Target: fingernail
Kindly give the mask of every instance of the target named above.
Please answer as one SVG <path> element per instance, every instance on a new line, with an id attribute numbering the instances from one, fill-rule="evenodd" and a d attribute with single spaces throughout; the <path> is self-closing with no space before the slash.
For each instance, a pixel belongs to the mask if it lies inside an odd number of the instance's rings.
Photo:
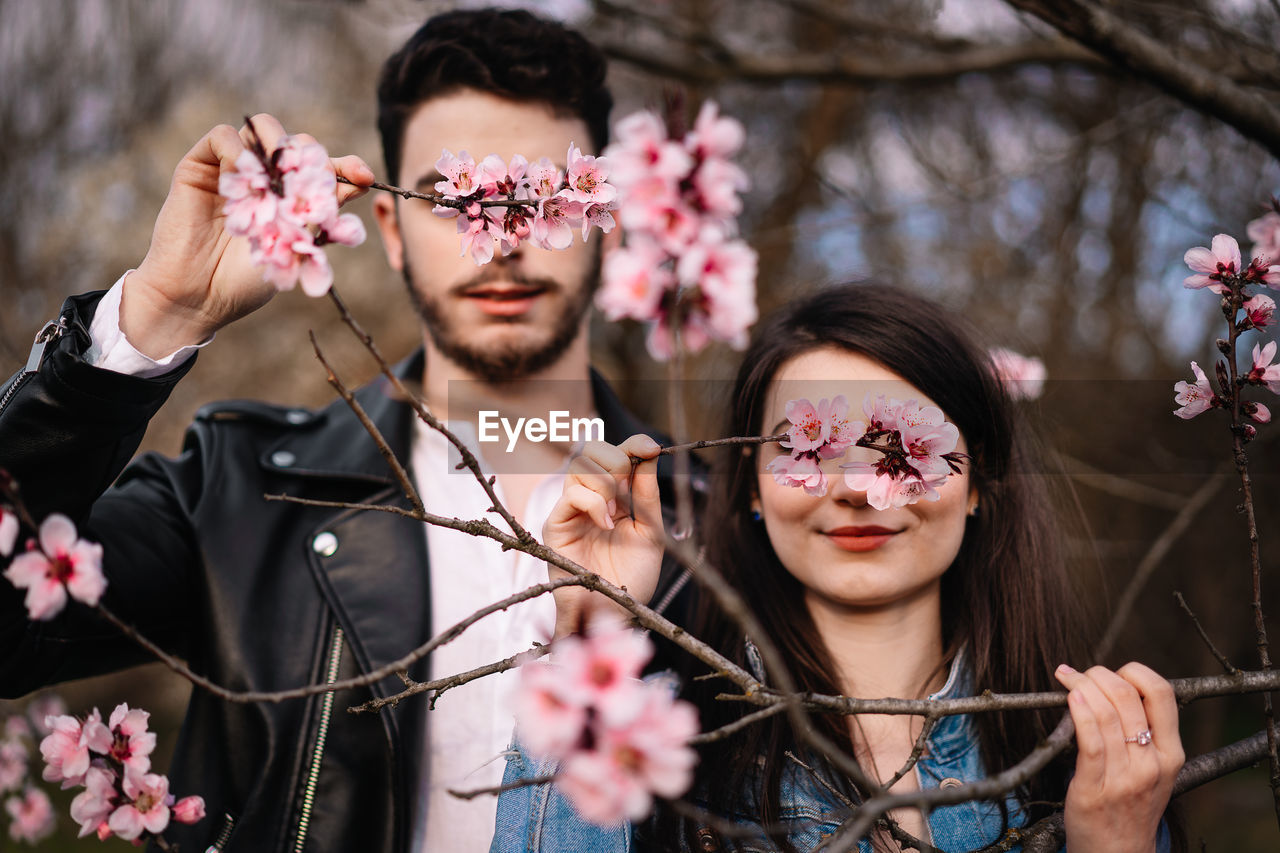
<path id="1" fill-rule="evenodd" d="M 615 523 L 611 515 L 607 515 L 605 518 L 607 529 L 612 530 L 615 528 Z"/>
<path id="2" fill-rule="evenodd" d="M 607 504 L 607 511 L 612 521 L 611 516 L 617 512 L 617 507 L 616 500 L 610 499 Z"/>
<path id="3" fill-rule="evenodd" d="M 1057 672 L 1064 674 L 1076 674 L 1076 670 L 1064 663 L 1058 667 Z"/>

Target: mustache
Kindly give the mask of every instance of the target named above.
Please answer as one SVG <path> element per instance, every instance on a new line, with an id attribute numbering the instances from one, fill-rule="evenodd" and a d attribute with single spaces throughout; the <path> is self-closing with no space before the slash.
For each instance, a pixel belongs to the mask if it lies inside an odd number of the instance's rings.
<path id="1" fill-rule="evenodd" d="M 537 288 L 548 291 L 555 291 L 561 288 L 561 284 L 552 278 L 528 276 L 518 266 L 500 263 L 496 261 L 489 263 L 473 277 L 450 288 L 450 296 L 463 296 L 471 290 L 496 282 L 511 283 L 522 287 Z"/>

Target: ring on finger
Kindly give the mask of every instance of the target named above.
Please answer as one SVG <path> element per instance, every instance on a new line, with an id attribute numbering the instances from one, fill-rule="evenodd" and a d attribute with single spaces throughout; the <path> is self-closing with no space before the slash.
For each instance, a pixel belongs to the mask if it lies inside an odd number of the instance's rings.
<path id="1" fill-rule="evenodd" d="M 1152 744 L 1152 735 L 1149 729 L 1144 729 L 1129 737 L 1124 738 L 1124 743 L 1133 743 L 1144 747 Z"/>

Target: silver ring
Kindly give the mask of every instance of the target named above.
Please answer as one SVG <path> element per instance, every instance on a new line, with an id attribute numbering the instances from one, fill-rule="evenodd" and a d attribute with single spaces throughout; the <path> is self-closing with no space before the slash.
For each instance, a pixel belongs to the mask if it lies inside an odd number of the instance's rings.
<path id="1" fill-rule="evenodd" d="M 1140 746 L 1149 746 L 1152 742 L 1152 735 L 1150 730 L 1142 730 L 1135 735 L 1124 739 L 1125 743 L 1134 743 Z"/>

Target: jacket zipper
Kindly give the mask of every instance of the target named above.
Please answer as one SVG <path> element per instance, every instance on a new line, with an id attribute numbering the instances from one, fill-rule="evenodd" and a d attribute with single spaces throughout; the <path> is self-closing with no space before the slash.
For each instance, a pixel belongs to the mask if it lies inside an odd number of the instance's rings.
<path id="1" fill-rule="evenodd" d="M 0 399 L 0 413 L 2 413 L 18 390 L 34 375 L 39 371 L 48 344 L 60 338 L 67 329 L 67 316 L 61 316 L 55 321 L 48 323 L 36 336 L 26 364 L 22 371 L 5 390 Z"/>
<path id="2" fill-rule="evenodd" d="M 310 767 L 303 792 L 302 804 L 294 848 L 294 853 L 303 853 L 314 803 L 323 754 L 334 701 L 334 692 L 327 692 L 322 697 L 320 720 L 315 745 L 312 753 Z M 335 627 L 333 635 L 326 674 L 326 684 L 334 683 L 338 676 L 343 638 L 343 631 L 341 627 Z"/>
<path id="3" fill-rule="evenodd" d="M 229 812 L 224 815 L 223 826 L 216 839 L 213 844 L 206 849 L 205 853 L 221 853 L 228 841 L 235 824 L 236 820 Z"/>

